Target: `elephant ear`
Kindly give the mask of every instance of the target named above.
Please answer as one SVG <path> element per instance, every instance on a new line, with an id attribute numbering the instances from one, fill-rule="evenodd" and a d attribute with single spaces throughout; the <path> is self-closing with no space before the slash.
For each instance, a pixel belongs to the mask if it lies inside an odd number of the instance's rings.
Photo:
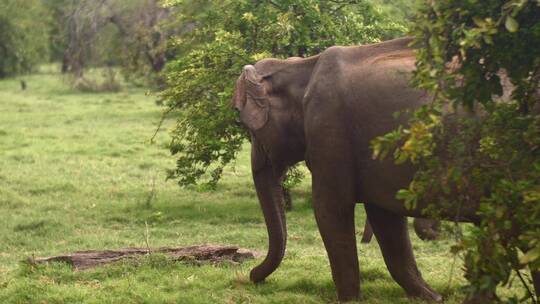
<path id="1" fill-rule="evenodd" d="M 269 108 L 268 96 L 263 82 L 263 78 L 258 74 L 254 66 L 248 65 L 243 68 L 242 75 L 237 86 L 237 91 L 234 98 L 235 107 L 240 111 L 240 119 L 248 128 L 254 131 L 259 130 L 268 122 Z M 242 91 L 245 91 L 245 98 L 242 98 Z"/>

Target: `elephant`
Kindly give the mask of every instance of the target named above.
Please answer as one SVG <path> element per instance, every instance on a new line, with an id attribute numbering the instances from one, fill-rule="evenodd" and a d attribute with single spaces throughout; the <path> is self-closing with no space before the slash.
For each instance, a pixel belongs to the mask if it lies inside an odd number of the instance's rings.
<path id="1" fill-rule="evenodd" d="M 420 239 L 426 241 L 431 240 L 435 240 L 439 237 L 440 233 L 440 221 L 432 219 L 424 218 L 415 218 L 413 222 L 413 226 L 416 234 Z M 363 243 L 370 243 L 373 235 L 373 231 L 371 226 L 367 220 L 365 223 L 364 230 L 361 241 Z"/>
<path id="2" fill-rule="evenodd" d="M 369 45 L 344 47 L 340 46 L 331 47 L 312 57 L 281 59 L 266 58 L 245 67 L 237 80 L 231 103 L 241 122 L 248 129 L 251 139 L 251 167 L 254 184 L 267 229 L 269 244 L 266 258 L 250 271 L 250 281 L 261 282 L 278 268 L 285 254 L 286 242 L 286 221 L 282 201 L 282 181 L 287 168 L 304 160 L 312 176 L 312 201 L 316 222 L 326 250 L 339 301 L 357 300 L 360 294 L 360 280 L 354 217 L 354 208 L 358 202 L 362 202 L 379 245 L 386 265 L 392 277 L 405 291 L 408 296 L 439 302 L 443 298 L 424 281 L 415 261 L 408 233 L 406 217 L 423 217 L 423 211 L 430 202 L 419 201 L 414 209 L 408 209 L 395 196 L 397 191 L 408 186 L 416 169 L 411 163 L 396 165 L 391 159 L 373 160 L 370 141 L 408 123 L 407 115 L 394 116 L 396 112 L 408 113 L 433 99 L 427 92 L 413 88 L 408 84 L 415 67 L 415 47 L 410 46 L 414 39 L 407 37 Z M 439 213 L 443 218 L 468 222 L 479 222 L 476 205 L 456 210 L 445 209 Z M 540 274 L 534 273 L 534 284 L 538 291 L 540 284 Z"/>
<path id="3" fill-rule="evenodd" d="M 434 240 L 438 239 L 440 234 L 441 228 L 441 222 L 438 220 L 426 218 L 415 218 L 413 224 L 414 229 L 417 236 L 421 239 L 425 241 L 430 240 Z"/>

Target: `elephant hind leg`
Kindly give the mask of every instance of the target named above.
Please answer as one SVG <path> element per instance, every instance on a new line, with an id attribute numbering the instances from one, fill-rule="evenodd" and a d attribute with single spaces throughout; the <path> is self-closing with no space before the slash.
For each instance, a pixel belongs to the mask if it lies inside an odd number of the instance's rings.
<path id="1" fill-rule="evenodd" d="M 406 217 L 390 212 L 376 206 L 368 204 L 364 204 L 368 218 L 381 249 L 385 262 L 390 273 L 394 279 L 406 292 L 409 296 L 421 298 L 430 301 L 442 302 L 442 296 L 431 289 L 423 279 L 417 267 L 409 237 Z"/>

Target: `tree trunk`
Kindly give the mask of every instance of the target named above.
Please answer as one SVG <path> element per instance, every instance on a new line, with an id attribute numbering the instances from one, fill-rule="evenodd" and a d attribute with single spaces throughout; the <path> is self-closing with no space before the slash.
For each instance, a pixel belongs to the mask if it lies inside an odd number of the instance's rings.
<path id="1" fill-rule="evenodd" d="M 98 250 L 80 251 L 63 255 L 47 257 L 29 258 L 28 261 L 32 264 L 55 262 L 66 262 L 72 265 L 75 270 L 80 270 L 92 268 L 122 260 L 152 253 L 162 253 L 167 255 L 176 261 L 206 261 L 219 262 L 226 261 L 239 262 L 257 257 L 262 255 L 257 252 L 233 246 L 203 245 L 177 248 L 127 248 L 115 250 Z"/>

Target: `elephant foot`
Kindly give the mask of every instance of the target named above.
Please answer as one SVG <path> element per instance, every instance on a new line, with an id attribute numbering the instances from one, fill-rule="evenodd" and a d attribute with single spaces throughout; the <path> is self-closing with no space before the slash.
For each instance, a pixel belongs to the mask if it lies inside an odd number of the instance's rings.
<path id="1" fill-rule="evenodd" d="M 407 295 L 411 298 L 420 299 L 428 302 L 439 303 L 443 302 L 443 296 L 431 289 L 429 286 L 425 285 L 426 286 L 421 286 L 418 290 L 411 292 L 407 292 Z"/>
<path id="2" fill-rule="evenodd" d="M 339 303 L 355 302 L 360 300 L 360 283 L 358 279 L 354 275 L 348 276 L 344 279 L 343 278 L 337 281 L 335 281 L 336 285 L 337 296 Z"/>
<path id="3" fill-rule="evenodd" d="M 354 295 L 342 295 L 338 294 L 338 299 L 339 303 L 347 303 L 356 302 L 360 300 L 360 296 L 358 294 Z"/>

